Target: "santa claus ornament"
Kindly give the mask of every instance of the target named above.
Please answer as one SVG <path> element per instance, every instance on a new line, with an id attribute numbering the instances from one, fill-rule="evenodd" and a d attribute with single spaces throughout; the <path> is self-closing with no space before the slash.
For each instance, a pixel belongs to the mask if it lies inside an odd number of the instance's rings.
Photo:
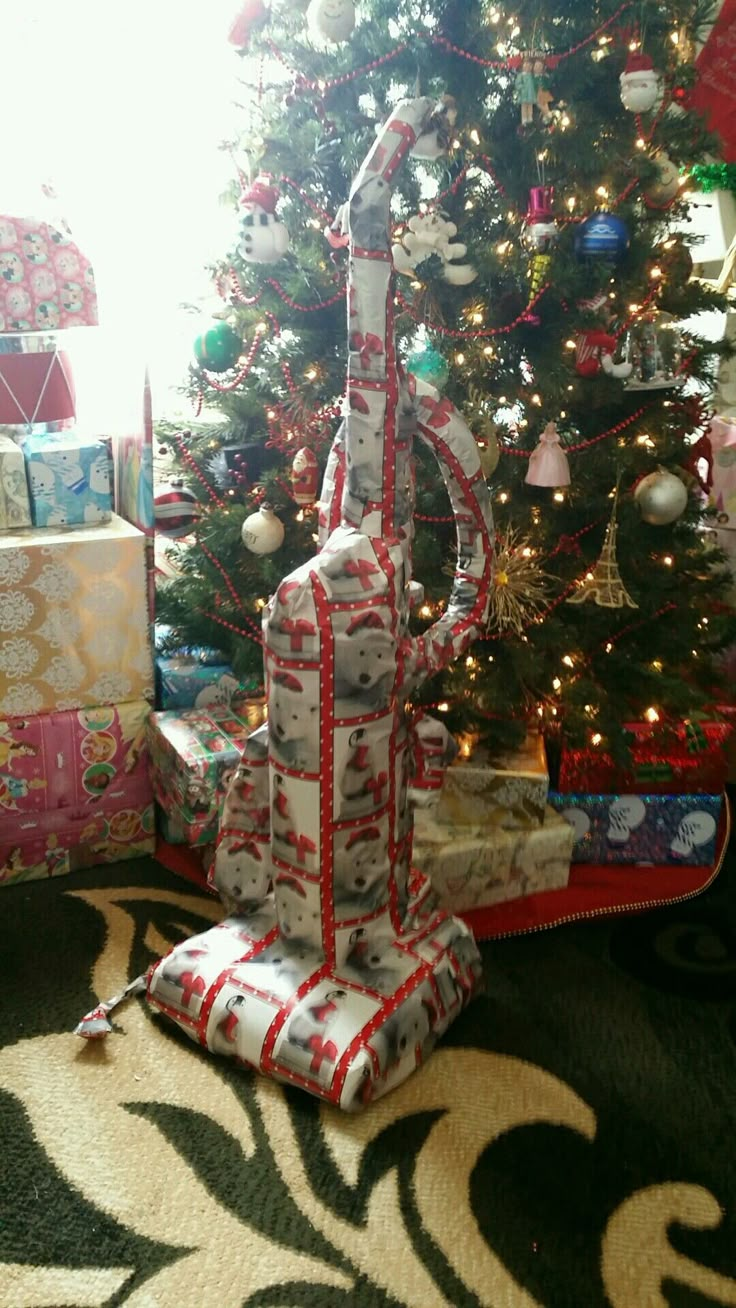
<path id="1" fill-rule="evenodd" d="M 659 94 L 659 77 L 649 56 L 639 52 L 630 52 L 625 69 L 620 76 L 620 96 L 624 108 L 630 112 L 638 114 L 647 112 L 653 108 Z"/>
<path id="2" fill-rule="evenodd" d="M 239 253 L 247 263 L 266 264 L 278 262 L 289 249 L 289 230 L 275 215 L 280 192 L 266 179 L 260 178 L 246 189 L 240 199 L 244 214 L 241 227 L 241 239 L 237 248 Z"/>
<path id="3" fill-rule="evenodd" d="M 297 451 L 292 464 L 291 472 L 292 494 L 296 503 L 300 505 L 310 505 L 316 500 L 318 488 L 318 462 L 312 450 L 306 446 Z"/>
<path id="4" fill-rule="evenodd" d="M 575 368 L 578 375 L 588 378 L 595 377 L 602 372 L 606 375 L 617 378 L 628 378 L 632 371 L 632 363 L 627 361 L 614 362 L 613 356 L 618 344 L 616 337 L 601 329 L 594 329 L 578 333 L 575 339 Z"/>

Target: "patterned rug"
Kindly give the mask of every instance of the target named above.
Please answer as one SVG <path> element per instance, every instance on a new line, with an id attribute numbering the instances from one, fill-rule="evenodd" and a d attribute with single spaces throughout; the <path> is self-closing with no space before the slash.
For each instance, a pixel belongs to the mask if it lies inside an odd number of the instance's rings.
<path id="1" fill-rule="evenodd" d="M 140 861 L 0 890 L 2 985 L 0 1017 L 0 1308 L 242 1308 L 671 1308 L 736 1305 L 736 858 L 734 853 L 706 896 L 639 918 L 580 924 L 485 945 L 487 992 L 461 1017 L 421 1072 L 361 1117 L 349 1117 L 198 1051 L 134 1001 L 116 1017 L 117 1034 L 87 1045 L 69 1034 L 79 1016 L 180 939 L 218 918 L 218 905 L 150 861 Z"/>

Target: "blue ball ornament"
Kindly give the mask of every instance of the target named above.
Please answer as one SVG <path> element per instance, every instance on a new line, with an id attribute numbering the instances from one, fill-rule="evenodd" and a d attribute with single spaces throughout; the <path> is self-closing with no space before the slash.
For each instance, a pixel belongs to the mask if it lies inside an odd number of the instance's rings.
<path id="1" fill-rule="evenodd" d="M 417 343 L 407 357 L 407 371 L 441 391 L 447 381 L 449 374 L 449 363 L 430 341 Z"/>
<path id="2" fill-rule="evenodd" d="M 606 211 L 599 211 L 587 218 L 577 229 L 575 240 L 576 253 L 580 257 L 591 257 L 617 260 L 623 257 L 629 247 L 630 240 L 628 230 L 622 219 Z"/>

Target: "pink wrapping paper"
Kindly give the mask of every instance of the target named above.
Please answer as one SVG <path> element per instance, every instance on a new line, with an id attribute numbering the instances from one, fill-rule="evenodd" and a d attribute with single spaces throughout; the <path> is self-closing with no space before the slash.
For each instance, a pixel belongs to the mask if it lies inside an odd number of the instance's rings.
<path id="1" fill-rule="evenodd" d="M 24 332 L 98 325 L 97 296 L 93 268 L 65 230 L 38 219 L 0 215 L 0 332 Z"/>

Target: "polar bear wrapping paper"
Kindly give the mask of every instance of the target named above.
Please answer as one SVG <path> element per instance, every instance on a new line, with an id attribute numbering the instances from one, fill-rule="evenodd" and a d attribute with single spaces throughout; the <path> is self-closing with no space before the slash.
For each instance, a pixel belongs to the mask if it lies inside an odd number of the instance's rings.
<path id="1" fill-rule="evenodd" d="M 0 214 L 0 333 L 20 333 L 43 330 L 49 331 L 84 326 L 96 326 L 98 322 L 97 296 L 93 268 L 65 228 L 31 217 L 25 219 Z"/>
<path id="2" fill-rule="evenodd" d="M 0 531 L 23 528 L 31 525 L 31 510 L 28 485 L 23 452 L 17 443 L 8 435 L 0 434 Z"/>
<path id="3" fill-rule="evenodd" d="M 30 435 L 23 440 L 23 451 L 26 462 L 33 524 L 38 527 L 93 525 L 110 521 L 112 514 L 112 460 L 110 442 L 102 439 L 81 437 L 71 431 L 55 435 Z"/>
<path id="4" fill-rule="evenodd" d="M 264 612 L 264 657 L 269 722 L 251 735 L 226 797 L 211 878 L 233 918 L 179 947 L 152 969 L 148 999 L 199 1043 L 350 1110 L 357 1110 L 399 1084 L 422 1062 L 477 988 L 481 974 L 478 950 L 466 925 L 435 908 L 427 879 L 410 872 L 413 821 L 407 798 L 412 762 L 405 701 L 424 679 L 462 654 L 485 627 L 490 592 L 493 540 L 490 500 L 475 440 L 457 412 L 429 386 L 406 376 L 396 359 L 389 209 L 391 180 L 414 144 L 435 122 L 433 102 L 422 98 L 397 105 L 356 176 L 343 215 L 349 221 L 348 321 L 349 351 L 346 411 L 329 459 L 320 506 L 320 553 L 282 581 Z M 452 593 L 442 618 L 416 641 L 408 635 L 413 498 L 412 446 L 415 435 L 434 450 L 449 494 L 458 530 L 458 561 Z"/>
<path id="5" fill-rule="evenodd" d="M 81 527 L 71 531 L 33 528 L 0 535 L 0 713 L 17 716 L 153 697 L 153 675 L 145 584 L 144 535 L 114 515 L 109 523 L 98 527 Z"/>
<path id="6" fill-rule="evenodd" d="M 717 830 L 722 804 L 722 795 L 660 795 L 620 794 L 616 795 L 562 794 L 551 792 L 549 803 L 573 826 L 576 838 L 571 861 L 598 864 L 640 864 L 644 865 L 681 864 L 692 866 L 706 866 L 714 863 Z"/>

